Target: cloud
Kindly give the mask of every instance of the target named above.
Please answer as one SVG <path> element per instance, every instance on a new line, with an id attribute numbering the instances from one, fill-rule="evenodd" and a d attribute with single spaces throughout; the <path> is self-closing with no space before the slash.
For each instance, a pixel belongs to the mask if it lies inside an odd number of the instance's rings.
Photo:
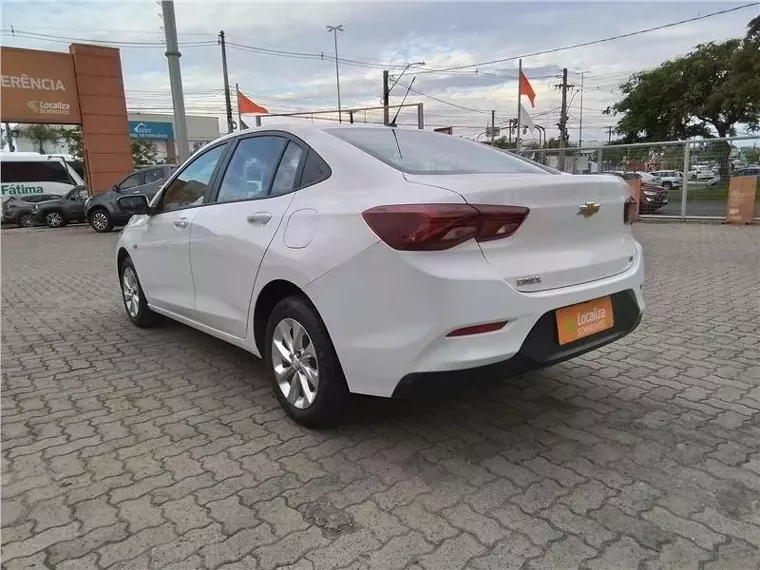
<path id="1" fill-rule="evenodd" d="M 429 71 L 507 58 L 651 27 L 734 6 L 724 2 L 529 2 L 306 2 L 176 1 L 176 9 L 186 107 L 190 113 L 224 116 L 220 51 L 215 42 L 219 29 L 226 31 L 231 84 L 239 83 L 245 93 L 274 112 L 336 108 L 336 93 L 333 37 L 324 26 L 342 24 L 345 31 L 338 34 L 339 57 L 361 63 L 340 62 L 341 101 L 344 107 L 375 106 L 381 102 L 383 68 L 390 64 L 391 73 L 398 74 L 406 62 L 424 61 L 427 65 L 408 70 L 401 82 L 407 86 L 417 72 L 414 88 L 451 105 L 411 92 L 406 102 L 423 102 L 428 126 L 456 125 L 455 132 L 474 136 L 483 130 L 493 108 L 501 125 L 517 113 L 517 60 L 440 73 Z M 36 2 L 27 0 L 3 3 L 3 26 L 19 31 L 15 38 L 4 34 L 4 44 L 65 51 L 69 39 L 22 37 L 24 32 L 108 42 L 132 42 L 120 44 L 129 107 L 169 112 L 171 100 L 162 40 L 160 9 L 153 1 L 111 2 Z M 590 139 L 606 139 L 604 127 L 612 121 L 600 112 L 617 99 L 617 86 L 631 73 L 686 53 L 699 43 L 743 36 L 747 21 L 760 11 L 751 9 L 598 45 L 527 57 L 522 64 L 538 95 L 533 119 L 555 133 L 561 94 L 555 87 L 562 68 L 569 68 L 570 81 L 580 89 L 580 72 L 584 72 L 584 130 Z M 580 96 L 573 91 L 569 125 L 578 127 Z M 414 123 L 417 113 L 412 109 L 401 112 L 399 121 Z M 400 83 L 392 92 L 392 102 L 400 103 L 406 90 Z M 293 52 L 289 57 L 263 52 L 257 48 Z M 367 120 L 380 120 L 381 112 L 369 112 Z"/>

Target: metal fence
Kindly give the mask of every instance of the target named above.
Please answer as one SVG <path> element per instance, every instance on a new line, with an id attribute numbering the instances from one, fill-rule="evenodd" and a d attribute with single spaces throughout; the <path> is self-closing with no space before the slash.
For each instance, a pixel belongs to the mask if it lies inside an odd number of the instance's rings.
<path id="1" fill-rule="evenodd" d="M 667 204 L 654 203 L 644 211 L 644 217 L 671 219 L 725 219 L 730 176 L 760 174 L 760 136 L 752 137 L 745 136 L 695 141 L 671 141 L 559 149 L 522 149 L 520 154 L 546 165 L 573 174 L 619 173 L 627 176 L 637 172 L 645 182 L 667 188 Z M 760 221 L 760 187 L 756 193 L 754 218 Z"/>

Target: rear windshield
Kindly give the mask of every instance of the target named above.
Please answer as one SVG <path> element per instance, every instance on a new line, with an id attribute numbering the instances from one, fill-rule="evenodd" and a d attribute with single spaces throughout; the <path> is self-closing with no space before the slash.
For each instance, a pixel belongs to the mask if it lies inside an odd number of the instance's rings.
<path id="1" fill-rule="evenodd" d="M 550 171 L 512 154 L 478 143 L 457 137 L 428 131 L 399 129 L 390 127 L 385 129 L 373 128 L 351 127 L 329 129 L 328 132 L 398 170 L 410 174 L 448 175 L 453 174 L 526 173 L 546 173 Z"/>

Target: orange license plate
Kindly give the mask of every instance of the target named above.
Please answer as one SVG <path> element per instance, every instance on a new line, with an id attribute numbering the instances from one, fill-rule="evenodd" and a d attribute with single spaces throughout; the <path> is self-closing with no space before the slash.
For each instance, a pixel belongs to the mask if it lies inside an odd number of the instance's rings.
<path id="1" fill-rule="evenodd" d="M 611 298 L 607 296 L 583 303 L 562 308 L 556 311 L 556 315 L 559 344 L 563 345 L 614 327 L 614 319 Z"/>

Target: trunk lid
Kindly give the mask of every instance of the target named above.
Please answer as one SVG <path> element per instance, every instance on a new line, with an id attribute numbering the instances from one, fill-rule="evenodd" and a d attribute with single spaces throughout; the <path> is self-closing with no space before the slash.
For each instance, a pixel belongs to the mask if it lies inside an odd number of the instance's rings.
<path id="1" fill-rule="evenodd" d="M 520 291 L 532 292 L 549 290 L 593 281 L 623 272 L 632 264 L 635 248 L 631 230 L 623 221 L 624 203 L 629 194 L 628 185 L 621 180 L 610 176 L 535 174 L 415 175 L 406 174 L 407 180 L 414 183 L 441 187 L 458 193 L 470 204 L 485 204 L 523 206 L 530 209 L 526 219 L 512 237 L 479 243 L 485 258 L 511 286 Z M 578 212 L 588 203 L 599 206 L 599 210 L 589 216 Z"/>

